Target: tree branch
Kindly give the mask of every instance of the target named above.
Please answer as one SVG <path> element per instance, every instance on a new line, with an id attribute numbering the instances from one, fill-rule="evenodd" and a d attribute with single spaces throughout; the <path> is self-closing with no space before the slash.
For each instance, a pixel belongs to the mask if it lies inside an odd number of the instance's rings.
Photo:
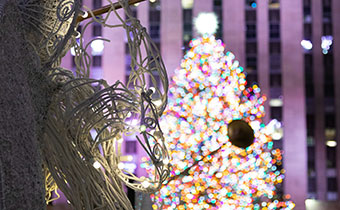
<path id="1" fill-rule="evenodd" d="M 107 5 L 98 9 L 96 9 L 92 11 L 95 16 L 97 16 L 106 13 L 113 7 L 114 9 L 118 9 L 122 8 L 120 4 L 117 2 L 116 2 L 111 5 Z M 91 15 L 89 14 L 85 15 L 87 16 L 83 16 L 81 15 L 77 17 L 77 23 L 82 22 L 84 20 L 91 18 Z M 129 5 L 131 5 L 145 1 L 146 0 L 129 0 Z"/>
<path id="2" fill-rule="evenodd" d="M 176 179 L 181 176 L 188 175 L 189 170 L 199 163 L 200 161 L 204 160 L 207 156 L 212 155 L 213 155 L 219 151 L 221 149 L 228 143 L 226 142 L 224 143 L 217 149 L 213 151 L 207 155 L 198 160 L 195 160 L 193 164 L 189 167 L 183 171 L 179 174 L 175 176 L 169 178 L 168 181 L 169 182 Z"/>

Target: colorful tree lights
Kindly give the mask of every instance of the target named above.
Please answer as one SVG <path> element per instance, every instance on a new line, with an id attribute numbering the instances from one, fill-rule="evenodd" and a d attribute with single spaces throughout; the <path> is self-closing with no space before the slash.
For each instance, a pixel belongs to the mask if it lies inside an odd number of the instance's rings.
<path id="1" fill-rule="evenodd" d="M 261 209 L 265 210 L 278 209 L 293 209 L 295 205 L 291 201 L 283 199 L 276 191 L 276 185 L 282 183 L 284 170 L 279 168 L 282 160 L 281 151 L 273 148 L 273 143 L 270 136 L 271 128 L 263 124 L 261 119 L 264 115 L 264 109 L 263 104 L 266 98 L 260 95 L 260 89 L 256 84 L 246 88 L 246 76 L 231 52 L 224 54 L 223 43 L 212 36 L 203 36 L 203 38 L 195 39 L 190 43 L 191 48 L 186 54 L 180 68 L 177 72 L 170 87 L 170 96 L 168 105 L 161 123 L 170 150 L 172 171 L 170 177 L 157 194 L 152 195 L 154 209 L 191 209 L 198 210 L 207 209 L 211 210 L 218 209 Z M 237 148 L 230 143 L 228 135 L 228 124 L 235 119 L 241 119 L 249 123 L 254 132 L 255 139 L 253 144 L 245 149 Z M 143 166 L 148 168 L 147 163 Z M 149 170 L 153 170 L 150 166 Z"/>

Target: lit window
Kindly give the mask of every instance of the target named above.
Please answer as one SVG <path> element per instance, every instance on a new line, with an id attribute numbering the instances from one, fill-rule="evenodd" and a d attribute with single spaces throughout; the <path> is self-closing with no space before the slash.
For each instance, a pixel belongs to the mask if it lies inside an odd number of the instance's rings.
<path id="1" fill-rule="evenodd" d="M 333 36 L 329 35 L 327 36 L 322 36 L 321 41 L 322 41 L 321 46 L 323 54 L 327 54 L 331 47 L 333 43 Z"/>
<path id="2" fill-rule="evenodd" d="M 269 101 L 269 105 L 272 107 L 282 107 L 283 103 L 283 100 L 280 98 L 275 98 L 277 99 L 272 99 Z"/>
<path id="3" fill-rule="evenodd" d="M 301 42 L 301 46 L 306 50 L 311 50 L 313 47 L 313 45 L 311 41 L 309 40 L 302 40 Z"/>
<path id="4" fill-rule="evenodd" d="M 337 142 L 334 140 L 328 140 L 326 143 L 327 146 L 330 147 L 336 147 L 337 146 Z"/>
<path id="5" fill-rule="evenodd" d="M 276 9 L 280 8 L 280 1 L 278 0 L 270 0 L 269 3 L 269 8 L 272 9 Z"/>
<path id="6" fill-rule="evenodd" d="M 185 9 L 192 9 L 193 8 L 194 0 L 183 0 L 181 1 L 182 3 L 182 8 Z"/>

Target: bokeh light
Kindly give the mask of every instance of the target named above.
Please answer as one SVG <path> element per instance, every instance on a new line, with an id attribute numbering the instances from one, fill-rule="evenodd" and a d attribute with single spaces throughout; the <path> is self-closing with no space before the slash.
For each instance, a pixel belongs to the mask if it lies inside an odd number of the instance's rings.
<path id="1" fill-rule="evenodd" d="M 224 53 L 225 49 L 223 43 L 212 36 L 205 36 L 201 38 L 192 40 L 190 44 L 191 48 L 184 57 L 181 64 L 181 68 L 177 70 L 170 87 L 170 93 L 168 106 L 161 121 L 161 126 L 164 132 L 170 153 L 171 159 L 169 163 L 172 167 L 171 175 L 159 192 L 150 196 L 154 202 L 153 209 L 192 209 L 196 210 L 207 209 L 213 210 L 218 209 L 265 209 L 269 210 L 280 209 L 293 209 L 295 205 L 289 200 L 277 193 L 277 185 L 281 184 L 284 178 L 284 171 L 282 167 L 282 152 L 278 149 L 274 149 L 271 134 L 273 129 L 266 126 L 261 120 L 265 114 L 263 105 L 267 98 L 261 95 L 258 85 L 247 86 L 246 75 L 231 52 Z M 249 123 L 254 131 L 255 141 L 252 145 L 244 149 L 233 146 L 229 141 L 227 129 L 230 122 L 236 119 L 241 119 Z M 153 170 L 146 162 L 142 167 Z"/>

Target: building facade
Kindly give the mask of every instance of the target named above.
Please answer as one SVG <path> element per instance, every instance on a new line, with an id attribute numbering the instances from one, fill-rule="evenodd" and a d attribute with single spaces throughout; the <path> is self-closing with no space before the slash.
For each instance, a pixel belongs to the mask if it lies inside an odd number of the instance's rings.
<path id="1" fill-rule="evenodd" d="M 133 14 L 139 18 L 160 50 L 170 78 L 174 74 L 174 70 L 178 67 L 191 39 L 198 36 L 193 27 L 193 19 L 201 12 L 215 12 L 219 19 L 219 28 L 215 36 L 224 42 L 227 50 L 234 53 L 241 66 L 246 68 L 248 84 L 256 82 L 268 99 L 265 108 L 267 115 L 265 119 L 266 124 L 273 118 L 281 121 L 283 128 L 283 136 L 274 141 L 274 146 L 284 150 L 284 167 L 286 171 L 283 192 L 290 195 L 292 200 L 296 203 L 296 210 L 305 209 L 305 199 L 315 199 L 323 201 L 339 200 L 340 180 L 340 160 L 340 146 L 335 146 L 340 138 L 340 83 L 336 82 L 340 75 L 340 1 L 335 0 L 176 0 L 148 0 L 132 7 Z M 92 62 L 92 68 L 91 77 L 96 78 L 103 78 L 112 84 L 117 80 L 125 81 L 129 73 L 130 60 L 124 31 L 103 28 L 99 25 L 92 24 L 85 34 L 85 39 L 100 36 L 112 40 L 108 43 L 93 45 L 91 50 Z M 142 157 L 136 141 L 132 139 L 126 139 L 124 152 L 138 160 Z M 84 0 L 84 4 L 91 9 L 98 8 L 108 3 L 101 0 Z M 63 60 L 63 66 L 67 68 L 74 68 L 72 61 L 72 54 L 68 53 Z M 131 166 L 137 174 L 141 174 L 142 170 L 137 163 Z M 119 21 L 112 18 L 112 23 Z"/>

